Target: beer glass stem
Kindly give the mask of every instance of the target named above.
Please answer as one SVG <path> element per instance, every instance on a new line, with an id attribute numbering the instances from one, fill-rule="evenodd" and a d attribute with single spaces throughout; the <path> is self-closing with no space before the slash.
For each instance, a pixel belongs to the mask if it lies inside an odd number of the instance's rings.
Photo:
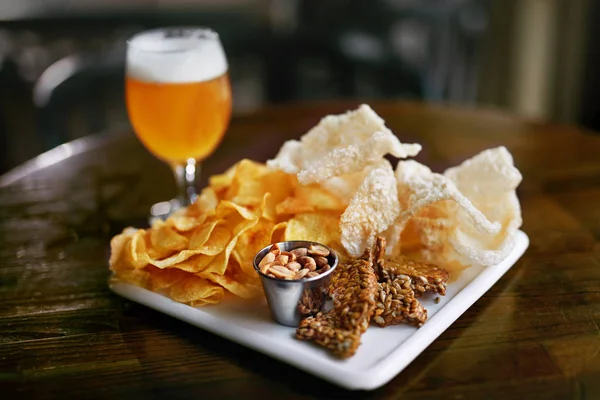
<path id="1" fill-rule="evenodd" d="M 196 177 L 199 175 L 201 166 L 199 162 L 192 158 L 189 158 L 185 164 L 179 164 L 174 166 L 173 169 L 177 186 L 177 198 L 180 202 L 182 206 L 187 206 L 195 201 L 197 196 L 196 187 Z"/>

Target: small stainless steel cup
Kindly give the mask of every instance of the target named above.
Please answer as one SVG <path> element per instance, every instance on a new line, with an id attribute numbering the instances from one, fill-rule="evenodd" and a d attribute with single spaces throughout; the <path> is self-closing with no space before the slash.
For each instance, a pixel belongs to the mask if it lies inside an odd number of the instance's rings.
<path id="1" fill-rule="evenodd" d="M 258 266 L 263 257 L 269 252 L 273 244 L 264 248 L 257 253 L 253 261 L 254 267 L 261 279 L 263 287 L 273 319 L 280 324 L 292 327 L 297 327 L 300 321 L 307 316 L 323 310 L 327 299 L 327 291 L 331 278 L 331 274 L 337 266 L 339 260 L 337 255 L 332 249 L 317 242 L 305 241 L 287 241 L 277 243 L 282 251 L 290 251 L 296 248 L 314 245 L 320 245 L 326 247 L 330 252 L 328 258 L 331 268 L 318 276 L 299 280 L 288 280 L 273 278 L 262 274 Z"/>

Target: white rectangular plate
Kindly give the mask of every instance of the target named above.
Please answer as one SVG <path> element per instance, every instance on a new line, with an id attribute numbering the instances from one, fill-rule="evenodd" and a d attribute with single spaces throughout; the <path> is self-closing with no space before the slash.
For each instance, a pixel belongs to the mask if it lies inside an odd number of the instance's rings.
<path id="1" fill-rule="evenodd" d="M 512 267 L 529 246 L 529 238 L 524 232 L 519 231 L 514 249 L 504 261 L 492 267 L 473 266 L 463 272 L 457 280 L 448 285 L 447 293 L 437 305 L 433 300 L 433 296 L 421 299 L 428 312 L 429 320 L 419 329 L 406 325 L 389 326 L 383 329 L 373 326 L 362 336 L 362 343 L 355 355 L 347 360 L 336 359 L 319 347 L 294 338 L 295 329 L 279 325 L 272 321 L 266 301 L 252 302 L 226 302 L 216 305 L 195 308 L 172 300 L 164 296 L 133 285 L 119 282 L 111 282 L 111 289 L 119 295 L 261 352 L 347 389 L 372 390 L 384 385 L 398 374 L 478 299 L 496 283 L 506 271 Z"/>

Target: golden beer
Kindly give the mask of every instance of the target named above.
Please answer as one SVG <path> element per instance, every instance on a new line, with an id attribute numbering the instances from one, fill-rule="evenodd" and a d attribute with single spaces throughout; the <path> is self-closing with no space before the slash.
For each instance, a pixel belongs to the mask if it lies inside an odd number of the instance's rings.
<path id="1" fill-rule="evenodd" d="M 155 204 L 151 209 L 151 218 L 165 218 L 175 210 L 194 201 L 196 197 L 196 179 L 201 167 L 201 161 L 210 155 L 220 143 L 228 126 L 232 110 L 232 98 L 226 56 L 217 33 L 208 28 L 168 27 L 138 33 L 128 40 L 125 84 L 127 109 L 131 124 L 138 138 L 150 152 L 171 166 L 177 183 L 177 198 Z"/>
<path id="2" fill-rule="evenodd" d="M 146 82 L 127 76 L 126 81 L 126 100 L 130 121 L 141 142 L 157 157 L 167 162 L 177 164 L 185 163 L 190 158 L 202 160 L 212 153 L 220 142 L 228 126 L 231 114 L 231 91 L 228 75 L 226 74 L 204 82 L 168 83 Z"/>

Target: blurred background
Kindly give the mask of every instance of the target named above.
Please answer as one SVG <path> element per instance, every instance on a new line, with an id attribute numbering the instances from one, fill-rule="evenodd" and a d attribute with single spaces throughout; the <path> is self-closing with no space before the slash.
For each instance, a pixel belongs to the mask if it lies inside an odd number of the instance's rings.
<path id="1" fill-rule="evenodd" d="M 234 114 L 249 113 L 266 105 L 297 101 L 318 101 L 336 99 L 414 99 L 434 103 L 451 103 L 469 107 L 497 108 L 526 118 L 548 120 L 600 130 L 600 77 L 595 73 L 600 67 L 600 1 L 585 0 L 173 0 L 0 0 L 0 173 L 66 141 L 100 131 L 121 129 L 128 126 L 123 93 L 125 40 L 135 32 L 154 27 L 172 25 L 207 25 L 219 32 L 229 59 L 234 99 Z"/>

